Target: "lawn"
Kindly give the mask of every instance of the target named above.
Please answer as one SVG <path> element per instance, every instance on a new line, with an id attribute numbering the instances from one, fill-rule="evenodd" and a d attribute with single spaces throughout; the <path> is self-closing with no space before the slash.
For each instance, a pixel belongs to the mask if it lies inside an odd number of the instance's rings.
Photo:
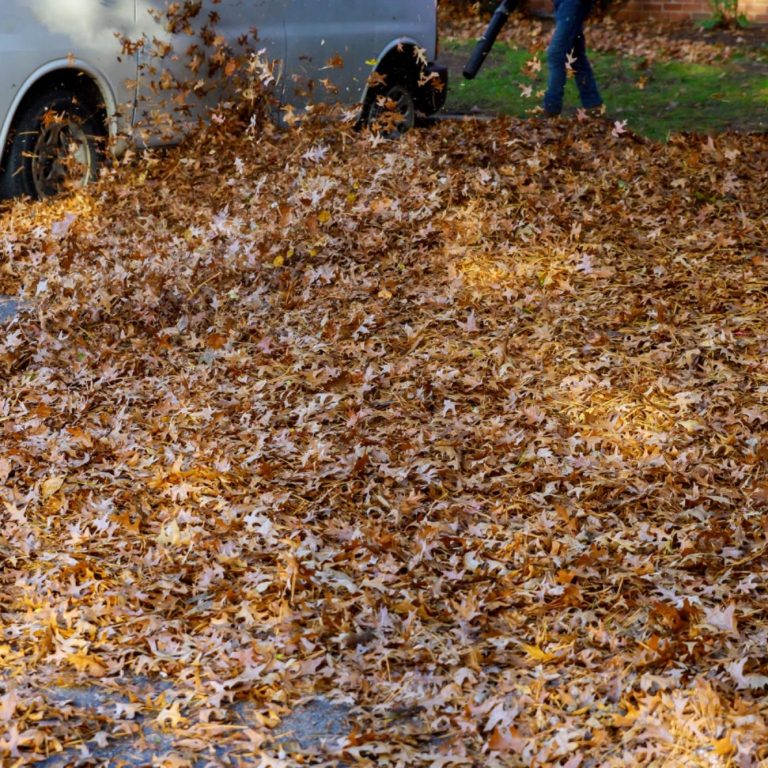
<path id="1" fill-rule="evenodd" d="M 590 55 L 607 107 L 607 115 L 616 120 L 626 120 L 630 128 L 651 138 L 664 140 L 672 133 L 686 132 L 717 133 L 727 130 L 764 131 L 768 128 L 768 64 L 754 52 L 733 56 L 727 61 L 704 63 L 681 60 L 650 60 L 642 56 L 626 56 L 615 52 L 593 51 Z M 452 80 L 447 109 L 460 112 L 478 109 L 516 116 L 529 116 L 540 102 L 541 91 L 545 88 L 547 65 L 544 51 L 531 52 L 522 46 L 506 42 L 498 42 L 476 80 L 467 82 L 460 74 L 474 44 L 472 40 L 450 39 L 444 42 L 443 56 L 451 69 Z M 574 83 L 567 86 L 565 114 L 573 114 L 579 105 Z"/>

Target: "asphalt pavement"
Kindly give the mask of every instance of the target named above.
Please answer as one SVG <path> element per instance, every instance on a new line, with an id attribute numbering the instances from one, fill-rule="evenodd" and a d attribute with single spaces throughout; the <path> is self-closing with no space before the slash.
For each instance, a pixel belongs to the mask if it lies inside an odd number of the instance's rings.
<path id="1" fill-rule="evenodd" d="M 4 323 L 12 320 L 16 318 L 21 307 L 21 303 L 12 297 L 0 294 L 0 323 Z"/>

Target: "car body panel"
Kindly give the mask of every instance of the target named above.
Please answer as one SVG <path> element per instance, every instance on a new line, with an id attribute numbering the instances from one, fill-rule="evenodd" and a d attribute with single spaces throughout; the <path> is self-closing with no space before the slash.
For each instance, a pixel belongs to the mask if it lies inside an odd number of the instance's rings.
<path id="1" fill-rule="evenodd" d="M 286 103 L 296 108 L 315 101 L 339 100 L 351 104 L 360 102 L 372 69 L 371 60 L 375 60 L 380 46 L 378 27 L 382 3 L 362 0 L 286 0 L 286 27 L 287 49 L 284 95 Z"/>

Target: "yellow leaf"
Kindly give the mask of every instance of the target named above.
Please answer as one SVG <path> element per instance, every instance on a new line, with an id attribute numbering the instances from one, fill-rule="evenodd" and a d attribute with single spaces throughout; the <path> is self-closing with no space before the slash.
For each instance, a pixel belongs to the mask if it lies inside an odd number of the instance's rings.
<path id="1" fill-rule="evenodd" d="M 181 715 L 180 710 L 180 701 L 177 699 L 168 707 L 161 710 L 156 719 L 159 725 L 163 726 L 169 724 L 175 728 L 181 723 L 185 722 L 186 718 Z"/>
<path id="2" fill-rule="evenodd" d="M 65 480 L 65 476 L 54 476 L 43 481 L 41 488 L 42 498 L 46 499 L 58 492 L 61 488 Z"/>
<path id="3" fill-rule="evenodd" d="M 67 654 L 66 660 L 80 672 L 93 677 L 103 677 L 107 672 L 107 666 L 97 657 L 81 651 L 74 654 Z"/>
<path id="4" fill-rule="evenodd" d="M 611 725 L 614 727 L 631 727 L 640 715 L 640 710 L 629 703 L 625 704 L 626 714 L 620 714 L 617 713 L 612 715 L 612 720 Z"/>
<path id="5" fill-rule="evenodd" d="M 182 531 L 175 519 L 162 528 L 158 537 L 158 543 L 165 545 L 170 545 L 175 547 L 189 544 L 191 536 L 189 530 Z"/>
<path id="6" fill-rule="evenodd" d="M 282 267 L 284 264 L 285 260 L 283 255 L 279 255 L 274 258 L 273 262 L 273 266 L 276 267 Z"/>
<path id="7" fill-rule="evenodd" d="M 530 645 L 524 644 L 523 647 L 526 653 L 531 659 L 541 663 L 546 663 L 557 658 L 555 654 L 552 654 L 542 650 L 538 645 Z"/>
<path id="8" fill-rule="evenodd" d="M 188 758 L 179 755 L 175 753 L 166 753 L 158 764 L 162 768 L 190 768 L 192 764 Z"/>
<path id="9" fill-rule="evenodd" d="M 133 533 L 140 533 L 140 518 L 137 517 L 135 521 L 131 519 L 131 514 L 126 510 L 121 513 L 112 515 L 110 519 L 117 523 L 127 531 Z"/>
<path id="10" fill-rule="evenodd" d="M 387 300 L 392 298 L 392 293 L 388 290 L 386 288 L 382 288 L 378 293 L 378 297 Z"/>
<path id="11" fill-rule="evenodd" d="M 319 223 L 324 224 L 331 220 L 331 215 L 329 211 L 324 210 L 319 213 L 318 217 Z"/>
<path id="12" fill-rule="evenodd" d="M 367 59 L 365 63 L 370 66 L 375 66 L 378 62 L 378 60 L 374 58 L 370 59 Z"/>
<path id="13" fill-rule="evenodd" d="M 718 756 L 726 757 L 731 755 L 736 751 L 736 747 L 731 740 L 729 735 L 726 736 L 713 742 L 713 746 L 715 751 Z"/>

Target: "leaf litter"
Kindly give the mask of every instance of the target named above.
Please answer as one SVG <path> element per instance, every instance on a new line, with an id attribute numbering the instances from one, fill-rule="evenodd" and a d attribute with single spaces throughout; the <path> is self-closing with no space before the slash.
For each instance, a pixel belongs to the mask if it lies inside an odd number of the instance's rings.
<path id="1" fill-rule="evenodd" d="M 767 758 L 766 576 L 768 477 L 766 136 L 675 137 L 665 146 L 646 141 L 599 119 L 558 125 L 506 119 L 484 123 L 445 123 L 392 142 L 342 126 L 310 122 L 289 131 L 224 122 L 180 148 L 125 164 L 96 186 L 54 203 L 10 203 L 2 216 L 1 289 L 33 304 L 0 337 L 0 558 L 0 751 L 4 765 L 24 765 L 70 749 L 88 750 L 136 735 L 144 722 L 161 738 L 157 764 L 190 765 L 199 759 L 257 765 L 758 765 Z M 320 697 L 339 707 L 328 743 L 312 750 L 280 739 L 282 721 Z M 57 686 L 105 691 L 88 712 L 45 692 Z"/>

